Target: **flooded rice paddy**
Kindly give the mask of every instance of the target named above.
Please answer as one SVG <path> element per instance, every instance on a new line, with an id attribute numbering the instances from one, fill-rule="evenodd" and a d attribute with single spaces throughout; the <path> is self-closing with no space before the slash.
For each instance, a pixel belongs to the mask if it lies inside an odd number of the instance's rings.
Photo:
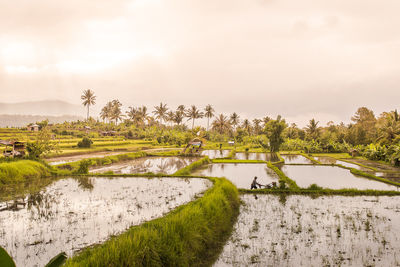
<path id="1" fill-rule="evenodd" d="M 79 161 L 83 159 L 94 158 L 101 158 L 101 157 L 117 155 L 121 154 L 128 153 L 127 151 L 120 151 L 118 152 L 103 152 L 91 153 L 79 155 L 60 157 L 52 158 L 45 160 L 51 165 L 57 165 L 62 164 Z"/>
<path id="2" fill-rule="evenodd" d="M 284 165 L 280 167 L 287 176 L 296 182 L 298 186 L 305 188 L 309 187 L 312 183 L 325 188 L 336 189 L 351 188 L 363 190 L 367 189 L 384 190 L 399 190 L 399 187 L 391 185 L 365 178 L 353 175 L 349 170 L 334 166 L 315 166 L 307 165 L 303 166 L 299 165 Z"/>
<path id="3" fill-rule="evenodd" d="M 331 157 L 325 156 L 319 156 L 314 158 L 319 161 L 323 164 L 338 164 L 342 165 L 346 167 L 352 168 L 366 172 L 371 172 L 372 170 L 368 168 L 363 167 L 354 163 L 350 163 L 345 161 L 339 160 L 336 159 Z"/>
<path id="4" fill-rule="evenodd" d="M 151 172 L 157 174 L 161 173 L 164 174 L 172 174 L 180 169 L 185 167 L 198 160 L 200 158 L 194 157 L 146 157 L 144 158 L 139 158 L 134 160 L 121 162 L 109 165 L 91 169 L 90 172 L 93 173 L 102 173 L 111 171 L 117 174 L 126 174 L 147 173 Z"/>
<path id="5" fill-rule="evenodd" d="M 230 152 L 230 150 L 205 150 L 200 154 L 203 156 L 208 156 L 210 159 L 223 158 L 228 156 Z"/>
<path id="6" fill-rule="evenodd" d="M 107 240 L 111 236 L 121 233 L 131 226 L 159 217 L 178 206 L 188 202 L 212 185 L 209 180 L 201 179 L 157 178 L 150 179 L 146 178 L 85 178 L 76 179 L 70 178 L 57 181 L 47 187 L 38 193 L 30 195 L 19 201 L 26 204 L 0 203 L 0 244 L 13 258 L 18 266 L 44 266 L 49 260 L 60 252 L 65 251 L 69 256 L 85 247 Z"/>
<path id="7" fill-rule="evenodd" d="M 216 177 L 225 177 L 231 181 L 239 188 L 250 189 L 253 179 L 256 175 L 258 177 L 257 182 L 263 185 L 268 184 L 272 182 L 278 182 L 279 178 L 275 172 L 268 168 L 266 164 L 260 163 L 249 164 L 241 163 L 217 163 L 215 164 L 210 164 L 204 169 L 197 171 L 195 175 L 207 176 Z"/>
<path id="8" fill-rule="evenodd" d="M 249 152 L 251 153 L 240 152 L 236 152 L 235 155 L 234 159 L 241 160 L 258 160 L 275 162 L 279 161 L 279 160 L 278 156 L 274 153 L 257 153 Z"/>
<path id="9" fill-rule="evenodd" d="M 313 164 L 313 162 L 309 159 L 301 155 L 293 154 L 281 154 L 281 156 L 284 160 L 286 165 L 287 164 Z"/>
<path id="10" fill-rule="evenodd" d="M 241 211 L 232 236 L 214 266 L 379 266 L 400 266 L 400 261 L 400 201 L 400 197 L 351 197 L 335 196 L 312 199 L 304 196 L 293 196 L 281 197 L 273 195 L 242 195 L 244 203 L 241 207 Z"/>

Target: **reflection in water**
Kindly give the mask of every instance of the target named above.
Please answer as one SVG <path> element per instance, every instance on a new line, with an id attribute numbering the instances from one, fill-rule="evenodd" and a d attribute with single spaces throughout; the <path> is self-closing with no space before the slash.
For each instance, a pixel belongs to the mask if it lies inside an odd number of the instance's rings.
<path id="1" fill-rule="evenodd" d="M 113 164 L 98 168 L 95 168 L 90 171 L 92 173 L 101 173 L 111 171 L 118 174 L 124 174 L 147 173 L 155 173 L 172 174 L 184 167 L 185 167 L 199 159 L 198 157 L 147 157 Z"/>
<path id="2" fill-rule="evenodd" d="M 203 156 L 207 156 L 211 159 L 219 158 L 223 158 L 228 156 L 230 152 L 230 150 L 205 150 L 200 154 Z"/>
<path id="3" fill-rule="evenodd" d="M 265 185 L 275 181 L 275 182 L 279 179 L 275 172 L 268 168 L 266 164 L 260 163 L 255 164 L 235 163 L 236 164 L 230 163 L 226 164 L 222 163 L 218 163 L 214 164 L 209 164 L 206 168 L 195 173 L 202 176 L 221 177 L 225 177 L 234 183 L 237 187 L 242 188 L 249 189 L 254 177 L 257 176 L 258 178 L 257 180 L 259 184 Z"/>
<path id="4" fill-rule="evenodd" d="M 376 172 L 369 168 L 366 168 L 362 166 L 356 164 L 334 159 L 334 158 L 326 156 L 320 156 L 316 158 L 318 159 L 317 160 L 324 164 L 340 164 L 346 167 L 353 168 L 360 170 L 364 172 L 372 174 L 376 176 L 391 180 L 396 182 L 400 182 L 400 170 L 396 171 L 380 171 Z M 352 159 L 347 159 L 350 160 Z"/>
<path id="5" fill-rule="evenodd" d="M 236 152 L 234 158 L 238 160 L 258 160 L 276 162 L 280 160 L 276 154 L 277 153 L 266 153 L 240 152 Z"/>
<path id="6" fill-rule="evenodd" d="M 281 205 L 279 197 L 274 195 L 259 195 L 256 201 L 249 193 L 241 196 L 243 203 L 232 236 L 227 243 L 214 266 L 362 266 L 398 266 L 400 261 L 400 203 L 400 197 L 347 197 L 337 196 L 312 199 L 302 196 L 288 195 L 285 206 Z"/>
<path id="7" fill-rule="evenodd" d="M 92 183 L 93 178 L 85 176 L 82 176 L 77 178 L 79 185 L 82 189 L 92 190 L 93 188 L 93 181 Z"/>
<path id="8" fill-rule="evenodd" d="M 288 177 L 292 179 L 301 187 L 306 188 L 313 184 L 326 188 L 334 189 L 353 188 L 363 190 L 369 189 L 382 190 L 399 190 L 399 187 L 387 184 L 377 181 L 353 175 L 349 170 L 334 166 L 314 166 L 308 165 L 304 166 L 298 165 L 284 165 L 280 168 Z"/>
<path id="9" fill-rule="evenodd" d="M 307 158 L 301 155 L 291 154 L 286 154 L 282 155 L 281 153 L 281 156 L 284 160 L 286 165 L 287 164 L 312 164 L 313 162 Z"/>
<path id="10" fill-rule="evenodd" d="M 92 185 L 92 189 L 88 190 L 82 187 L 79 179 L 68 178 L 57 181 L 39 192 L 18 200 L 19 203 L 27 203 L 23 205 L 18 205 L 18 210 L 4 209 L 0 212 L 0 244 L 16 261 L 17 266 L 43 266 L 53 257 L 64 250 L 70 256 L 76 251 L 93 244 L 103 242 L 113 235 L 118 234 L 130 227 L 161 216 L 172 209 L 189 201 L 197 194 L 203 191 L 212 184 L 209 180 L 201 179 L 158 178 L 149 179 L 143 178 L 90 178 L 86 181 Z M 7 206 L 6 202 L 0 202 L 0 207 Z"/>

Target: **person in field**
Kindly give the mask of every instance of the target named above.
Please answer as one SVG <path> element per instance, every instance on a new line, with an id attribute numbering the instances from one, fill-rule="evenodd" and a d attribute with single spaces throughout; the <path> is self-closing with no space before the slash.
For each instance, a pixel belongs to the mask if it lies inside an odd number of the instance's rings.
<path id="1" fill-rule="evenodd" d="M 255 176 L 251 184 L 251 189 L 257 189 L 257 185 L 260 189 L 262 185 L 257 182 L 257 177 Z"/>

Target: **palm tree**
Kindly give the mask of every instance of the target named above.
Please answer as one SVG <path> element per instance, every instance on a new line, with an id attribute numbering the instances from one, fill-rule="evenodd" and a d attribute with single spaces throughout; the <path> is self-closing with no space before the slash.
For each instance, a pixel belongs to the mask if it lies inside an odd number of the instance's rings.
<path id="1" fill-rule="evenodd" d="M 184 113 L 180 112 L 182 111 L 177 110 L 174 115 L 174 122 L 178 124 L 176 125 L 181 125 L 179 124 L 183 121 L 184 115 Z"/>
<path id="2" fill-rule="evenodd" d="M 123 117 L 121 109 L 122 105 L 122 103 L 118 100 L 114 100 L 110 103 L 112 103 L 111 118 L 113 120 L 115 120 L 116 124 L 118 124 L 118 120 L 122 120 Z"/>
<path id="3" fill-rule="evenodd" d="M 175 114 L 172 110 L 166 113 L 166 120 L 169 122 L 171 122 L 171 127 L 172 125 L 172 124 L 175 120 Z"/>
<path id="4" fill-rule="evenodd" d="M 209 103 L 205 108 L 205 113 L 204 115 L 207 119 L 207 132 L 209 129 L 209 123 L 210 117 L 211 119 L 214 115 L 215 110 L 213 108 Z"/>
<path id="5" fill-rule="evenodd" d="M 253 128 L 256 135 L 257 135 L 261 132 L 261 128 L 260 123 L 263 121 L 259 119 L 253 119 Z"/>
<path id="6" fill-rule="evenodd" d="M 194 127 L 194 120 L 197 119 L 201 118 L 205 115 L 203 113 L 199 111 L 195 105 L 192 105 L 186 112 L 186 117 L 190 118 L 188 120 L 192 119 L 192 131 Z"/>
<path id="7" fill-rule="evenodd" d="M 251 131 L 252 129 L 250 121 L 247 119 L 245 119 L 242 124 L 242 128 L 243 128 L 248 132 L 246 133 L 251 134 Z"/>
<path id="8" fill-rule="evenodd" d="M 159 104 L 161 105 L 153 107 L 156 109 L 153 112 L 154 115 L 156 115 L 156 119 L 159 119 L 161 124 L 167 117 L 166 118 L 166 114 L 168 110 L 168 109 L 166 104 L 161 103 Z"/>
<path id="9" fill-rule="evenodd" d="M 84 90 L 82 95 L 81 96 L 81 100 L 83 100 L 83 103 L 81 103 L 85 106 L 87 106 L 87 121 L 89 118 L 89 109 L 90 105 L 95 105 L 96 97 L 93 91 L 89 89 L 85 90 Z"/>
<path id="10" fill-rule="evenodd" d="M 100 115 L 103 120 L 106 119 L 110 122 L 111 118 L 112 111 L 113 107 L 113 105 L 111 101 L 109 101 L 102 109 Z"/>
<path id="11" fill-rule="evenodd" d="M 221 114 L 213 121 L 212 126 L 213 130 L 215 130 L 222 134 L 228 130 L 230 129 L 230 124 L 228 119 L 225 115 Z"/>
<path id="12" fill-rule="evenodd" d="M 317 139 L 319 136 L 320 132 L 320 128 L 318 127 L 318 123 L 320 122 L 316 121 L 314 118 L 310 120 L 308 125 L 305 128 L 306 131 L 310 138 L 315 139 Z"/>
<path id="13" fill-rule="evenodd" d="M 239 116 L 235 111 L 232 115 L 231 113 L 230 119 L 230 123 L 234 126 L 234 130 L 236 130 L 236 128 L 239 123 Z"/>
<path id="14" fill-rule="evenodd" d="M 137 124 L 143 127 L 145 126 L 145 121 L 148 120 L 148 116 L 149 118 L 147 111 L 147 107 L 145 106 L 141 106 L 143 107 L 139 107 L 137 110 L 136 118 Z"/>
<path id="15" fill-rule="evenodd" d="M 177 111 L 181 112 L 183 115 L 185 112 L 185 106 L 184 105 L 180 105 L 177 107 Z"/>

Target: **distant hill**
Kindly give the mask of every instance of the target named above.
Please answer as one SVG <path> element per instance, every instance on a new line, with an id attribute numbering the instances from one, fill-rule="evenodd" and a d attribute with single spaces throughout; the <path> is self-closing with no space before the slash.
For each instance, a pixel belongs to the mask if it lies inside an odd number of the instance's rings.
<path id="1" fill-rule="evenodd" d="M 81 116 L 85 116 L 85 108 L 80 105 L 70 104 L 70 103 L 58 100 L 46 100 L 42 101 L 21 102 L 17 103 L 0 103 L 0 114 L 21 115 L 36 115 L 55 116 L 70 115 Z"/>
<path id="2" fill-rule="evenodd" d="M 48 119 L 50 124 L 51 123 L 62 123 L 66 121 L 70 121 L 83 120 L 85 119 L 81 116 L 68 115 L 56 116 L 34 115 L 16 115 L 0 114 L 0 127 L 24 127 L 26 126 L 30 123 L 34 123 L 42 121 Z"/>

